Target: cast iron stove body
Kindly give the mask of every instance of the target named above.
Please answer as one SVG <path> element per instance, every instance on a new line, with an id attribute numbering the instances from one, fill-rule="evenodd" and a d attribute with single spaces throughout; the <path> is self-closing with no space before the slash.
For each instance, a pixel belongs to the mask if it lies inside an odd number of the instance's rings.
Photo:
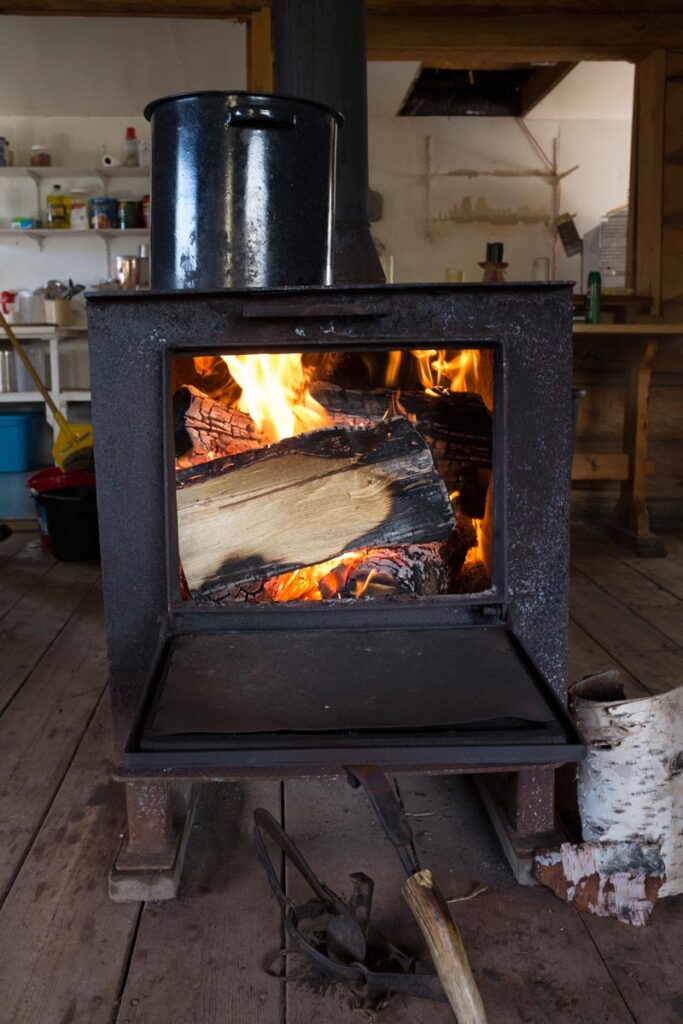
<path id="1" fill-rule="evenodd" d="M 249 291 L 90 294 L 88 308 L 101 544 L 117 777 L 129 782 L 237 778 L 248 775 L 338 774 L 352 764 L 376 764 L 386 771 L 515 771 L 552 766 L 581 757 L 581 743 L 566 714 L 570 465 L 571 461 L 571 290 L 566 284 L 369 285 Z M 182 599 L 179 584 L 170 362 L 178 354 L 438 348 L 446 344 L 487 349 L 493 353 L 493 556 L 490 587 L 482 594 L 443 594 L 404 602 L 360 601 L 208 607 Z M 548 806 L 532 820 L 546 827 Z M 538 787 L 527 796 L 538 804 Z"/>

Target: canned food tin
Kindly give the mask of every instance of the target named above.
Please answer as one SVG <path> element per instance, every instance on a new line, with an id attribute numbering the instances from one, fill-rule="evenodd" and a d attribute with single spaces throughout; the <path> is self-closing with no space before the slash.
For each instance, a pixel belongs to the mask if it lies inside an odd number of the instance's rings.
<path id="1" fill-rule="evenodd" d="M 112 229 L 118 227 L 118 210 L 119 204 L 117 199 L 108 197 L 96 197 L 91 200 L 90 207 L 90 221 L 92 229 Z"/>
<path id="2" fill-rule="evenodd" d="M 120 201 L 118 204 L 118 225 L 123 230 L 143 227 L 143 204 L 139 201 Z"/>

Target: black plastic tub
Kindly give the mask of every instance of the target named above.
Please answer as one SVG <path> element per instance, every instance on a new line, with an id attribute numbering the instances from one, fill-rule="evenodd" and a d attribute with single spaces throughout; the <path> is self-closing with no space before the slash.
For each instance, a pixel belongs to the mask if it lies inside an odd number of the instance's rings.
<path id="1" fill-rule="evenodd" d="M 94 489 L 85 487 L 75 487 L 49 491 L 39 496 L 47 521 L 47 528 L 54 557 L 63 561 L 85 561 L 99 558 L 99 540 L 97 507 Z"/>
<path id="2" fill-rule="evenodd" d="M 337 128 L 344 122 L 339 113 L 319 103 L 273 95 L 216 91 L 166 97 L 150 103 L 144 111 L 152 126 L 151 288 L 157 290 L 190 289 L 265 288 L 293 285 L 331 285 Z"/>

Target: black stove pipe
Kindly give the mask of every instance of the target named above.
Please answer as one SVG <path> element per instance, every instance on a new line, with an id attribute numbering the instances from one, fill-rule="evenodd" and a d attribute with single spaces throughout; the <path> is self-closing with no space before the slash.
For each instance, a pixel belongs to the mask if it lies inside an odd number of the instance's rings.
<path id="1" fill-rule="evenodd" d="M 345 122 L 338 138 L 334 279 L 336 283 L 383 282 L 385 277 L 370 234 L 368 211 L 367 66 L 366 26 L 366 0 L 273 0 L 275 70 L 275 86 L 278 93 L 322 102 L 344 114 Z"/>

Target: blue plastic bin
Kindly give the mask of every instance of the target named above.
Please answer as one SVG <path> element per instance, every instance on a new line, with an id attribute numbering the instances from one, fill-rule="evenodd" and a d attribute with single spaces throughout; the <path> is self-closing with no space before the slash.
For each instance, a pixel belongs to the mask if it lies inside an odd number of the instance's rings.
<path id="1" fill-rule="evenodd" d="M 37 413 L 29 412 L 6 413 L 0 414 L 0 473 L 7 473 L 24 472 L 32 468 L 33 443 Z"/>

